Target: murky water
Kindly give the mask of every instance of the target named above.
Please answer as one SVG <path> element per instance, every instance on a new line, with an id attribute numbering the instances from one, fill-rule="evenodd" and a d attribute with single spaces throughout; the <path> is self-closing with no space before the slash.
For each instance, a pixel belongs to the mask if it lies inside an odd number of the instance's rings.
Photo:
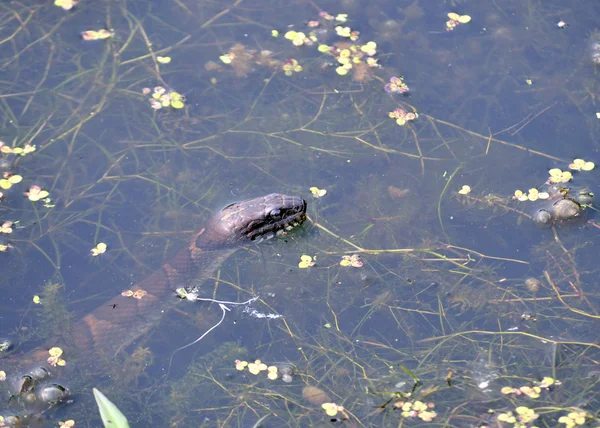
<path id="1" fill-rule="evenodd" d="M 1 336 L 11 339 L 16 349 L 0 362 L 9 379 L 19 374 L 13 363 L 50 337 L 66 336 L 76 320 L 128 289 L 175 254 L 212 214 L 232 202 L 273 192 L 299 195 L 308 200 L 310 222 L 282 239 L 238 250 L 199 287 L 200 296 L 231 302 L 257 301 L 223 310 L 216 304 L 182 301 L 100 373 L 87 373 L 66 346 L 62 356 L 67 366 L 52 367 L 52 380 L 71 387 L 73 403 L 58 406 L 28 405 L 23 397 L 9 399 L 6 381 L 0 415 L 41 413 L 41 427 L 72 419 L 76 426 L 100 426 L 91 388 L 97 387 L 118 405 L 133 426 L 327 426 L 334 420 L 353 426 L 400 426 L 407 424 L 560 426 L 578 418 L 591 422 L 598 407 L 598 290 L 596 266 L 597 214 L 581 197 L 597 191 L 597 171 L 584 162 L 598 162 L 598 17 L 599 6 L 592 2 L 489 1 L 292 3 L 288 2 L 81 1 L 69 11 L 50 2 L 5 2 L 0 9 L 0 130 L 4 199 L 0 202 Z M 574 222 L 557 219 L 552 205 L 563 198 L 584 201 Z M 539 227 L 531 220 L 541 208 L 551 213 L 550 226 Z M 222 319 L 222 323 L 202 340 L 172 356 L 174 350 L 192 342 Z M 91 255 L 98 242 L 107 244 L 106 253 Z"/>

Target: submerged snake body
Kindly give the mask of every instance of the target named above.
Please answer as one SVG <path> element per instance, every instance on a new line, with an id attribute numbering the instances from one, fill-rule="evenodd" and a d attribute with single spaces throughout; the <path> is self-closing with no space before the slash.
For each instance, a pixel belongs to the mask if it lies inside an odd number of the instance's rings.
<path id="1" fill-rule="evenodd" d="M 113 359 L 118 353 L 156 325 L 166 310 L 177 301 L 173 292 L 177 288 L 207 279 L 225 259 L 243 245 L 267 239 L 299 225 L 305 220 L 306 202 L 301 198 L 277 194 L 271 194 L 229 205 L 212 217 L 206 224 L 172 260 L 131 288 L 132 291 L 141 290 L 148 292 L 141 299 L 125 298 L 118 295 L 78 321 L 71 329 L 68 340 L 54 339 L 19 358 L 21 366 L 45 364 L 49 348 L 64 343 L 65 356 L 78 354 L 83 357 L 78 368 L 85 371 L 93 368 L 94 362 Z M 15 393 L 21 394 L 25 393 L 22 384 Z"/>

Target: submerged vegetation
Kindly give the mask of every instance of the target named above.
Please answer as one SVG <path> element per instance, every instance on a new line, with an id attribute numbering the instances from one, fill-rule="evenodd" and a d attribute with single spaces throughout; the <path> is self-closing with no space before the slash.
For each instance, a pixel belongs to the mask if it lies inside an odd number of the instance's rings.
<path id="1" fill-rule="evenodd" d="M 531 0 L 496 3 L 451 2 L 437 4 L 421 1 L 369 4 L 348 0 L 341 11 L 329 4 L 280 2 L 244 3 L 55 0 L 31 3 L 15 0 L 0 6 L 0 274 L 2 320 L 0 356 L 0 426 L 17 426 L 40 417 L 59 427 L 99 425 L 91 384 L 104 391 L 135 426 L 323 426 L 334 423 L 356 426 L 430 425 L 491 427 L 576 426 L 598 424 L 600 403 L 599 289 L 596 247 L 599 233 L 594 197 L 597 185 L 599 36 L 590 19 L 600 13 L 596 5 Z M 179 304 L 153 331 L 120 348 L 117 363 L 97 374 L 59 343 L 44 350 L 42 358 L 51 371 L 16 366 L 13 351 L 26 352 L 48 337 L 68 338 L 71 322 L 115 296 L 151 303 L 152 294 L 133 284 L 175 253 L 215 210 L 233 200 L 274 191 L 310 197 L 310 225 L 270 247 L 249 250 L 228 260 L 208 283 L 172 291 Z M 98 393 L 99 405 L 118 413 Z M 11 378 L 20 380 L 16 393 Z M 114 303 L 115 321 L 121 308 Z"/>

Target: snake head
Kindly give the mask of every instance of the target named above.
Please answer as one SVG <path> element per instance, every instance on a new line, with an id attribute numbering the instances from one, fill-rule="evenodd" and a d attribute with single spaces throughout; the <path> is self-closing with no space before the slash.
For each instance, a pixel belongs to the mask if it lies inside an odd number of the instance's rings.
<path id="1" fill-rule="evenodd" d="M 303 223 L 306 217 L 307 202 L 299 197 L 283 195 L 275 193 L 260 197 L 230 204 L 217 213 L 210 221 L 204 233 L 205 242 L 214 245 L 238 245 L 246 243 L 255 242 L 271 238 Z"/>

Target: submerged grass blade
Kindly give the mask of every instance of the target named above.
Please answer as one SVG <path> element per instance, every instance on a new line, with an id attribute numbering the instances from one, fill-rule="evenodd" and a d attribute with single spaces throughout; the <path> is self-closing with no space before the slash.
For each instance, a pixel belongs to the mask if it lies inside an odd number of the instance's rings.
<path id="1" fill-rule="evenodd" d="M 130 428 L 126 418 L 116 406 L 103 394 L 95 388 L 93 388 L 94 396 L 105 428 Z"/>

